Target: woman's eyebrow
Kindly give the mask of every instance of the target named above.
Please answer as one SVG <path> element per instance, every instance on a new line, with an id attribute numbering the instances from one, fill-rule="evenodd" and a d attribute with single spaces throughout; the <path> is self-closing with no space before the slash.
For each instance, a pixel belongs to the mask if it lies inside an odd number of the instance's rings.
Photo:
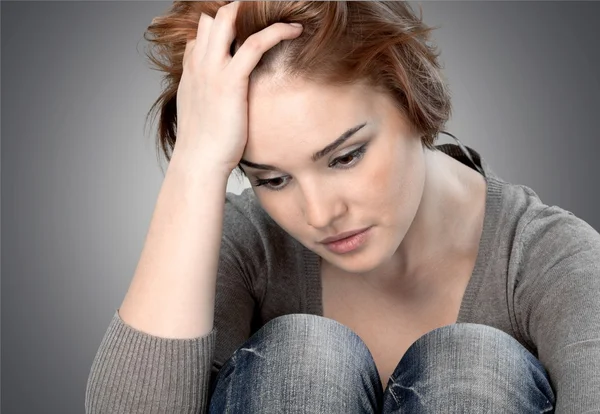
<path id="1" fill-rule="evenodd" d="M 312 155 L 311 159 L 315 162 L 317 161 L 331 152 L 341 145 L 351 137 L 359 130 L 363 128 L 368 122 L 365 122 L 361 124 L 347 130 L 338 138 L 335 141 L 328 145 L 323 149 L 319 151 Z"/>
<path id="2" fill-rule="evenodd" d="M 321 150 L 314 153 L 311 157 L 312 161 L 315 162 L 328 154 L 333 151 L 340 146 L 350 138 L 358 131 L 368 124 L 365 122 L 361 124 L 353 127 L 349 129 L 343 133 L 334 141 Z M 255 169 L 259 169 L 271 171 L 278 171 L 279 169 L 273 166 L 265 164 L 258 164 L 242 159 L 241 159 L 239 163 Z"/>

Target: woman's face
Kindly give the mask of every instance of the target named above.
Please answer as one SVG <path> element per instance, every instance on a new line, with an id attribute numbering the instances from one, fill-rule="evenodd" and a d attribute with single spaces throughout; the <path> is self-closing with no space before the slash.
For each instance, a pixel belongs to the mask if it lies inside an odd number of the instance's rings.
<path id="1" fill-rule="evenodd" d="M 387 263 L 399 246 L 413 221 L 422 197 L 425 178 L 425 151 L 418 137 L 387 96 L 365 85 L 342 86 L 325 86 L 298 80 L 279 88 L 280 82 L 264 80 L 251 83 L 249 95 L 249 135 L 242 162 L 243 167 L 263 208 L 275 222 L 293 237 L 332 265 L 346 272 L 363 273 L 372 271 Z M 323 240 L 341 233 L 368 228 L 359 246 L 345 244 L 328 248 Z M 332 146 L 341 136 L 348 138 L 338 145 Z M 255 168 L 260 164 L 265 168 Z"/>

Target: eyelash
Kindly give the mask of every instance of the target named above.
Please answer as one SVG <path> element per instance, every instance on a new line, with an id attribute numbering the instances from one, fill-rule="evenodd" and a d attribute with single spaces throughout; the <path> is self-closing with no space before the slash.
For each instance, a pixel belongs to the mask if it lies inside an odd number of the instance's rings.
<path id="1" fill-rule="evenodd" d="M 353 159 L 350 164 L 346 164 L 342 167 L 334 167 L 341 169 L 349 169 L 354 167 L 362 159 L 365 154 L 367 149 L 368 143 L 365 143 L 360 147 L 353 151 L 337 158 L 333 160 L 329 167 L 333 167 L 334 165 L 338 165 L 339 161 L 352 155 Z M 272 191 L 279 191 L 286 187 L 287 183 L 279 187 L 274 187 L 272 184 L 273 181 L 279 180 L 285 177 L 278 177 L 271 179 L 256 179 L 254 183 L 255 187 L 264 186 L 268 189 Z"/>

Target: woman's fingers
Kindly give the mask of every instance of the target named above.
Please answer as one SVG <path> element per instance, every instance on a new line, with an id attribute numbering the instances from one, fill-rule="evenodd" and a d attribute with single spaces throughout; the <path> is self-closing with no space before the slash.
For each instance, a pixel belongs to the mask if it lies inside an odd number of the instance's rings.
<path id="1" fill-rule="evenodd" d="M 201 13 L 196 33 L 196 38 L 188 40 L 185 48 L 182 63 L 183 67 L 185 67 L 186 63 L 193 54 L 195 60 L 199 62 L 203 59 L 206 49 L 207 49 L 208 39 L 210 33 L 213 20 L 211 17 L 203 13 Z"/>
<path id="2" fill-rule="evenodd" d="M 192 54 L 196 41 L 196 39 L 190 39 L 192 40 L 188 40 L 186 44 L 182 61 L 182 67 L 185 67 L 186 63 Z"/>
<path id="3" fill-rule="evenodd" d="M 208 44 L 206 52 L 206 58 L 213 63 L 222 62 L 226 62 L 229 57 L 230 47 L 235 38 L 235 23 L 240 3 L 239 1 L 235 1 L 219 8 L 215 17 L 208 39 Z"/>
<path id="4" fill-rule="evenodd" d="M 196 37 L 196 43 L 195 48 L 196 52 L 194 52 L 198 59 L 203 59 L 205 54 L 208 47 L 209 37 L 214 20 L 214 19 L 207 15 L 202 13 L 199 20 Z"/>
<path id="5" fill-rule="evenodd" d="M 296 26 L 288 23 L 276 23 L 258 32 L 251 35 L 238 50 L 228 65 L 237 76 L 247 78 L 260 60 L 263 54 L 282 40 L 297 38 L 303 30 L 301 25 Z"/>
<path id="6" fill-rule="evenodd" d="M 232 59 L 230 55 L 231 45 L 235 38 L 235 23 L 240 5 L 240 1 L 235 1 L 219 8 L 214 19 L 202 12 L 197 28 L 196 39 L 188 40 L 184 53 L 183 64 L 185 64 L 192 54 L 197 62 L 205 62 L 208 67 L 222 69 L 226 64 L 234 76 L 239 79 L 248 77 L 261 58 L 264 53 L 281 41 L 297 37 L 302 31 L 302 26 L 285 23 L 276 23 L 250 36 L 238 50 Z"/>

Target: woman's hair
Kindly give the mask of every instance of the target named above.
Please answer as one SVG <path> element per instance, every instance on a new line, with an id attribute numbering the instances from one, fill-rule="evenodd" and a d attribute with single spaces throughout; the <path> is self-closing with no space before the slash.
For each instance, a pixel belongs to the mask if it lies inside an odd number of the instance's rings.
<path id="1" fill-rule="evenodd" d="M 260 1 L 256 2 L 241 2 L 236 21 L 236 38 L 231 50 L 233 54 L 249 36 L 276 22 L 300 22 L 304 28 L 299 37 L 289 41 L 283 41 L 265 53 L 251 75 L 252 78 L 275 73 L 300 77 L 308 81 L 339 85 L 365 81 L 390 95 L 399 109 L 420 134 L 424 146 L 434 150 L 434 141 L 451 114 L 450 94 L 442 76 L 436 45 L 430 43 L 430 32 L 434 29 L 422 23 L 422 9 L 418 19 L 407 3 L 395 1 L 293 1 Z M 164 72 L 164 89 L 149 111 L 148 116 L 155 111 L 160 114 L 158 129 L 157 150 L 170 160 L 176 139 L 176 94 L 183 70 L 182 61 L 187 40 L 195 38 L 200 15 L 204 13 L 214 18 L 219 8 L 229 1 L 175 1 L 166 13 L 154 19 L 143 36 L 151 44 L 147 56 L 157 69 Z"/>

